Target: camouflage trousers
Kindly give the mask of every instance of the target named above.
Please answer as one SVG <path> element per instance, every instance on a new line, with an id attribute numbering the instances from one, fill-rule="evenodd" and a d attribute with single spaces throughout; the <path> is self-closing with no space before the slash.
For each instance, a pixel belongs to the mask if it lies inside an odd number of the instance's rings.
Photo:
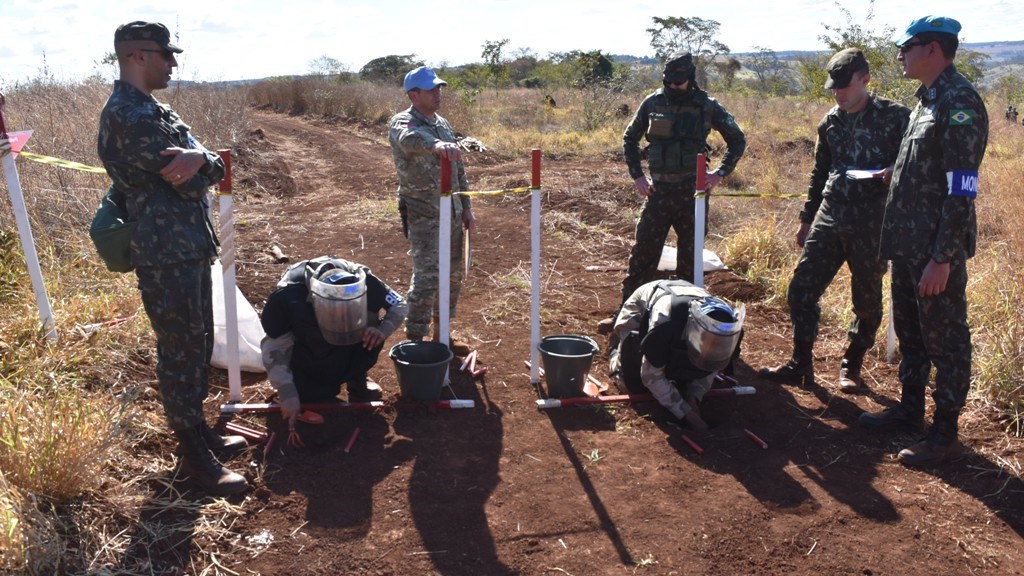
<path id="1" fill-rule="evenodd" d="M 429 333 L 431 318 L 438 315 L 439 272 L 438 261 L 439 220 L 408 211 L 409 240 L 413 267 L 413 272 L 408 293 L 406 297 L 409 303 L 409 310 L 406 322 L 406 333 L 408 337 L 426 337 Z M 449 316 L 454 319 L 464 274 L 462 242 L 464 233 L 461 217 L 462 209 L 460 201 L 456 198 L 453 202 L 453 212 L 451 230 L 451 256 L 449 304 Z"/>
<path id="2" fill-rule="evenodd" d="M 631 251 L 626 278 L 622 281 L 622 302 L 629 298 L 638 287 L 654 279 L 669 229 L 674 229 L 678 238 L 676 277 L 693 282 L 694 265 L 694 218 L 695 200 L 693 196 L 695 190 L 693 183 L 677 183 L 655 182 L 653 194 L 647 199 L 635 229 L 635 243 Z M 705 207 L 705 237 L 707 232 L 707 217 L 710 207 L 708 202 Z"/>
<path id="3" fill-rule="evenodd" d="M 179 431 L 192 427 L 203 421 L 203 404 L 209 389 L 207 367 L 213 351 L 213 320 L 211 266 L 209 259 L 199 259 L 163 266 L 137 267 L 136 272 L 142 301 L 156 336 L 158 361 L 156 369 L 165 415 L 172 430 Z"/>
<path id="4" fill-rule="evenodd" d="M 945 291 L 935 296 L 919 296 L 918 284 L 930 256 L 914 259 L 894 259 L 892 263 L 892 292 L 894 325 L 902 357 L 899 367 L 899 378 L 905 389 L 923 392 L 930 378 L 931 368 L 935 367 L 935 390 L 932 395 L 937 410 L 959 411 L 965 404 L 970 385 L 972 357 L 971 335 L 967 320 L 967 301 L 965 292 L 967 283 L 966 257 L 962 252 L 954 256 L 950 263 L 950 272 Z"/>
<path id="5" fill-rule="evenodd" d="M 887 263 L 879 258 L 879 241 L 883 207 L 862 207 L 862 213 L 845 215 L 847 224 L 841 223 L 844 208 L 829 206 L 827 199 L 819 210 L 811 227 L 787 291 L 787 296 L 793 328 L 793 340 L 798 343 L 813 343 L 817 336 L 820 317 L 820 299 L 842 265 L 846 262 L 851 274 L 851 296 L 854 316 L 848 330 L 848 338 L 851 346 L 868 349 L 874 344 L 876 334 L 883 317 L 882 281 L 887 269 Z"/>

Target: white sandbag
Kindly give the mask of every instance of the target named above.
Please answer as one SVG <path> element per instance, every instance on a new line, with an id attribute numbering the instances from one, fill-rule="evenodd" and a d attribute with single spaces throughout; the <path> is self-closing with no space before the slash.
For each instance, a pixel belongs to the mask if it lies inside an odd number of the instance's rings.
<path id="1" fill-rule="evenodd" d="M 658 266 L 658 270 L 665 271 L 675 271 L 676 266 L 677 250 L 674 246 L 665 245 Z M 723 270 L 727 268 L 715 253 L 705 248 L 703 249 L 704 271 L 707 272 L 719 270 Z"/>
<path id="2" fill-rule="evenodd" d="M 260 343 L 265 334 L 256 311 L 236 286 L 236 303 L 238 323 L 240 370 L 248 372 L 264 373 L 265 369 L 262 363 Z M 211 365 L 227 370 L 227 336 L 224 301 L 222 265 L 218 259 L 212 266 L 213 284 L 212 288 L 214 316 L 214 346 Z"/>

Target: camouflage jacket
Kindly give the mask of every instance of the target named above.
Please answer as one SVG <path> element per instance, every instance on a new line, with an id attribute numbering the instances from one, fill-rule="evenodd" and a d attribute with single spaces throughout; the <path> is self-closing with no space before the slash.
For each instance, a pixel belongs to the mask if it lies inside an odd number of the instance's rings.
<path id="1" fill-rule="evenodd" d="M 219 156 L 204 150 L 207 157 L 207 163 L 191 180 L 173 187 L 158 172 L 171 161 L 172 157 L 158 154 L 169 147 L 203 148 L 189 136 L 189 128 L 171 108 L 144 94 L 129 83 L 115 80 L 114 88 L 101 113 L 98 138 L 98 154 L 115 187 L 125 194 L 129 218 L 137 222 L 131 243 L 131 261 L 136 267 L 164 265 L 216 256 L 217 241 L 214 229 L 209 219 L 208 188 L 223 178 L 226 169 Z"/>
<path id="2" fill-rule="evenodd" d="M 744 134 L 733 118 L 722 105 L 701 90 L 694 90 L 692 97 L 681 102 L 671 101 L 664 93 L 664 89 L 659 89 L 643 101 L 623 133 L 623 150 L 630 177 L 634 179 L 644 176 L 641 160 L 640 139 L 646 136 L 648 141 L 653 141 L 650 132 L 652 126 L 651 119 L 652 115 L 673 115 L 685 108 L 700 107 L 702 120 L 699 126 L 693 126 L 699 131 L 691 136 L 699 140 L 701 151 L 706 153 L 709 149 L 706 140 L 712 128 L 720 133 L 726 142 L 727 149 L 718 169 L 723 176 L 730 174 L 735 168 L 745 149 L 746 144 Z M 655 168 L 651 168 L 652 180 L 661 180 L 662 175 L 657 173 Z M 672 130 L 678 133 L 680 127 L 676 126 Z"/>
<path id="3" fill-rule="evenodd" d="M 435 219 L 439 213 L 440 169 L 440 158 L 434 151 L 434 146 L 438 141 L 457 142 L 454 133 L 447 121 L 437 114 L 433 122 L 411 107 L 391 118 L 389 129 L 389 139 L 399 180 L 399 196 L 405 199 L 409 210 Z M 468 182 L 463 162 L 457 162 L 453 167 L 451 184 L 453 192 L 468 190 Z M 470 200 L 468 196 L 453 197 L 453 203 L 461 201 L 463 209 L 470 209 Z"/>
<path id="4" fill-rule="evenodd" d="M 968 258 L 974 255 L 977 235 L 977 228 L 974 201 L 978 188 L 978 171 L 986 150 L 988 134 L 988 115 L 982 99 L 971 83 L 950 64 L 929 88 L 920 87 L 916 94 L 920 101 L 913 112 L 898 155 L 886 205 L 881 238 L 880 253 L 883 258 L 929 256 L 938 263 L 945 263 L 962 250 Z"/>
<path id="5" fill-rule="evenodd" d="M 877 209 L 878 216 L 883 212 L 887 189 L 880 178 L 853 180 L 846 177 L 846 171 L 852 169 L 878 169 L 892 166 L 898 153 L 902 137 L 908 124 L 910 112 L 905 106 L 870 94 L 866 108 L 859 113 L 851 115 L 834 106 L 819 123 L 807 200 L 799 217 L 802 223 L 812 223 L 824 197 L 828 197 L 831 203 L 859 204 L 866 209 Z"/>

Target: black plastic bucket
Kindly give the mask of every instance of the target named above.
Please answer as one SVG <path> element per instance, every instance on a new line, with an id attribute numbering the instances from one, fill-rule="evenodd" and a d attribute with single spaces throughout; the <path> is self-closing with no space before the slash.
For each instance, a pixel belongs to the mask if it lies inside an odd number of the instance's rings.
<path id="1" fill-rule="evenodd" d="M 541 357 L 541 362 L 544 369 L 548 396 L 554 398 L 572 397 L 585 395 L 583 389 L 595 354 L 599 351 L 599 347 L 593 339 L 583 335 L 564 334 L 544 337 L 538 347 Z"/>
<path id="2" fill-rule="evenodd" d="M 404 399 L 416 401 L 435 401 L 439 399 L 444 383 L 450 361 L 454 356 L 450 349 L 442 343 L 430 341 L 413 341 L 407 340 L 397 344 L 390 349 L 389 356 L 394 363 L 401 394 Z"/>

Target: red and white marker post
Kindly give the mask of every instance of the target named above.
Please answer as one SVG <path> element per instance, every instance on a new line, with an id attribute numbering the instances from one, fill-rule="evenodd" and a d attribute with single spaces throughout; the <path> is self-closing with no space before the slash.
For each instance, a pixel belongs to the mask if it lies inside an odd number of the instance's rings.
<path id="1" fill-rule="evenodd" d="M 536 388 L 540 382 L 539 363 L 540 326 L 540 259 L 541 237 L 540 211 L 541 205 L 541 149 L 533 148 L 531 155 L 532 164 L 531 217 L 531 305 L 530 374 L 531 382 Z"/>
<path id="2" fill-rule="evenodd" d="M 704 287 L 704 260 L 703 255 L 705 231 L 706 197 L 706 156 L 702 154 L 697 154 L 696 183 L 694 196 L 695 200 L 694 227 L 694 241 L 693 245 L 694 259 L 693 284 L 699 287 Z"/>
<path id="3" fill-rule="evenodd" d="M 12 150 L 12 142 L 8 134 L 3 114 L 4 99 L 0 94 L 0 158 L 19 233 L 20 241 L 28 269 L 39 313 L 41 327 L 49 341 L 55 343 L 58 337 L 51 307 L 42 273 L 20 181 L 14 160 L 16 150 Z"/>
<path id="4" fill-rule="evenodd" d="M 229 398 L 231 402 L 241 402 L 241 396 L 238 317 L 237 311 L 235 259 L 236 253 L 233 213 L 231 151 L 226 149 L 217 151 L 225 165 L 225 175 L 218 186 L 219 214 L 219 233 L 221 245 L 220 259 L 223 273 L 227 358 L 229 386 Z"/>

